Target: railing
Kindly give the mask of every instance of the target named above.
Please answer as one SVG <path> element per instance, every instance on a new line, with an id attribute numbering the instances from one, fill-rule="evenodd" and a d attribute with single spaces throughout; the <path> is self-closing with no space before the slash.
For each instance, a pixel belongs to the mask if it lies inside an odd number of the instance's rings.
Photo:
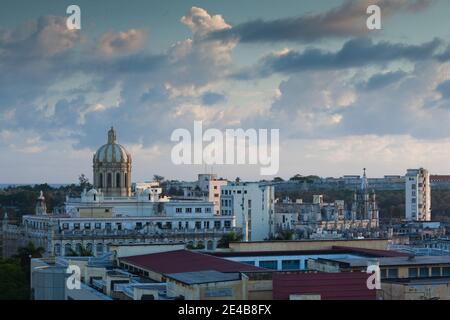
<path id="1" fill-rule="evenodd" d="M 403 245 L 389 245 L 389 250 L 404 252 L 418 256 L 445 256 L 450 255 L 450 250 L 436 248 L 418 247 Z"/>

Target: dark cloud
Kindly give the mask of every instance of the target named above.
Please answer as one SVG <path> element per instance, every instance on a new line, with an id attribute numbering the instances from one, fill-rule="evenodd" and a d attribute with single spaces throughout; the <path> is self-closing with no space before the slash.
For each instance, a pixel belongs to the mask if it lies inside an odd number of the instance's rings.
<path id="1" fill-rule="evenodd" d="M 210 91 L 203 94 L 201 98 L 202 100 L 202 104 L 210 106 L 213 105 L 226 101 L 226 97 L 224 94 Z"/>
<path id="2" fill-rule="evenodd" d="M 434 1 L 430 0 L 362 0 L 347 0 L 340 6 L 324 13 L 306 15 L 298 17 L 285 18 L 269 21 L 261 20 L 261 19 L 239 24 L 229 29 L 224 29 L 210 33 L 207 38 L 217 40 L 225 40 L 236 39 L 243 43 L 292 41 L 301 42 L 310 42 L 326 38 L 341 38 L 366 35 L 369 31 L 366 25 L 366 20 L 368 16 L 366 12 L 368 6 L 376 4 L 381 7 L 383 19 L 398 13 L 422 11 L 429 7 Z"/>
<path id="3" fill-rule="evenodd" d="M 436 89 L 441 94 L 444 99 L 450 99 L 450 79 L 439 84 Z"/>
<path id="4" fill-rule="evenodd" d="M 293 73 L 311 70 L 334 70 L 347 68 L 362 67 L 373 65 L 385 65 L 391 62 L 399 60 L 407 60 L 412 62 L 430 59 L 442 43 L 440 39 L 435 39 L 429 42 L 418 45 L 411 45 L 382 41 L 375 44 L 371 39 L 365 38 L 348 40 L 338 52 L 330 52 L 312 48 L 307 49 L 303 52 L 291 51 L 280 54 L 272 54 L 262 58 L 254 68 L 241 70 L 233 75 L 235 78 L 242 79 L 268 76 L 274 73 Z"/>
<path id="5" fill-rule="evenodd" d="M 402 71 L 396 71 L 394 72 L 390 72 L 378 74 L 376 74 L 369 78 L 366 82 L 359 85 L 361 89 L 369 90 L 373 90 L 380 89 L 397 82 L 402 79 L 408 74 Z"/>

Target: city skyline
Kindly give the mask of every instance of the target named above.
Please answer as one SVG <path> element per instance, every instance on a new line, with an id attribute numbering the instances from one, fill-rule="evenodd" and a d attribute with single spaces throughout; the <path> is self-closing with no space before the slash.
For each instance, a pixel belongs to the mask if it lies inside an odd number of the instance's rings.
<path id="1" fill-rule="evenodd" d="M 3 168 L 0 183 L 74 183 L 82 172 L 90 177 L 93 153 L 105 142 L 107 129 L 112 125 L 117 128 L 118 139 L 133 155 L 133 181 L 150 180 L 155 173 L 170 179 L 191 180 L 205 168 L 201 165 L 175 166 L 170 160 L 171 132 L 178 128 L 192 128 L 195 120 L 202 120 L 207 128 L 280 129 L 280 169 L 277 175 L 286 179 L 296 174 L 340 177 L 347 174 L 361 174 L 362 168 L 367 168 L 369 177 L 388 175 L 404 175 L 407 169 L 425 167 L 433 174 L 450 174 L 446 165 L 450 158 L 450 133 L 448 128 L 450 93 L 450 23 L 446 17 L 450 4 L 444 1 L 419 0 L 375 1 L 285 1 L 274 9 L 272 1 L 221 2 L 217 1 L 173 1 L 168 5 L 155 1 L 131 1 L 125 9 L 118 1 L 101 2 L 77 1 L 81 9 L 82 29 L 70 32 L 66 26 L 66 9 L 70 2 L 49 0 L 36 3 L 4 1 L 0 15 L 0 163 Z M 259 174 L 259 166 L 227 165 L 208 167 L 219 175 L 231 179 L 238 176 L 245 180 L 271 179 Z M 382 11 L 382 30 L 369 31 L 366 27 L 366 6 L 377 3 Z"/>

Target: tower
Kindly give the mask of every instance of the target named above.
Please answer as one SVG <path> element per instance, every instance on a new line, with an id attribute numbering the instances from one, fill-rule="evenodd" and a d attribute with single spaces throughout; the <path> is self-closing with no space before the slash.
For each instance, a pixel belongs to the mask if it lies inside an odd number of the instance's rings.
<path id="1" fill-rule="evenodd" d="M 108 133 L 108 139 L 106 144 L 100 147 L 94 155 L 93 160 L 93 174 L 94 188 L 102 192 L 106 196 L 131 196 L 131 156 L 124 147 L 117 143 L 117 135 L 115 130 L 112 126 Z"/>
<path id="2" fill-rule="evenodd" d="M 47 210 L 46 205 L 45 198 L 42 191 L 40 191 L 40 194 L 36 201 L 35 212 L 36 215 L 47 215 Z"/>
<path id="3" fill-rule="evenodd" d="M 364 220 L 368 221 L 368 227 L 378 227 L 378 220 L 379 216 L 378 209 L 376 201 L 376 195 L 374 189 L 369 193 L 369 187 L 368 180 L 366 174 L 366 169 L 364 168 L 359 189 L 356 190 L 354 194 L 354 198 L 351 210 L 351 215 L 353 220 Z"/>

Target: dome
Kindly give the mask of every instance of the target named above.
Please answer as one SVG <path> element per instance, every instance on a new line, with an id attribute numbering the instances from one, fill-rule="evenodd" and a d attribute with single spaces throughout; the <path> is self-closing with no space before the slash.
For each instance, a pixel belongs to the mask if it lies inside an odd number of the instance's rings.
<path id="1" fill-rule="evenodd" d="M 131 160 L 129 154 L 124 147 L 116 142 L 116 134 L 114 128 L 110 128 L 112 129 L 108 133 L 108 143 L 100 147 L 97 151 L 94 156 L 94 162 L 122 163 L 129 162 Z"/>

